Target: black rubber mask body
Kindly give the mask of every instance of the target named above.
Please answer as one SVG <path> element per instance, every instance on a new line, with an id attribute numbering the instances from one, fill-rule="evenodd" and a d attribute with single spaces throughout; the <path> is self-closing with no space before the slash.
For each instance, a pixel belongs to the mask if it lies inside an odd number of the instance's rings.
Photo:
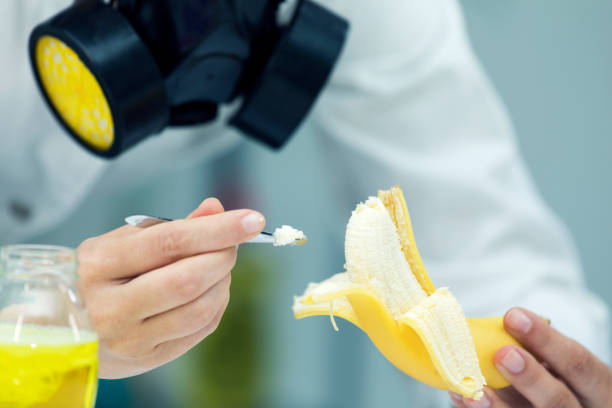
<path id="1" fill-rule="evenodd" d="M 297 1 L 285 23 L 279 23 L 279 7 L 287 6 L 282 0 L 120 0 L 109 3 L 98 0 L 83 0 L 36 27 L 30 38 L 30 54 L 36 78 L 48 103 L 64 128 L 85 148 L 103 157 L 114 157 L 146 138 L 169 126 L 190 125 L 208 122 L 216 117 L 218 106 L 242 97 L 242 103 L 228 124 L 276 149 L 283 145 L 305 117 L 324 85 L 340 53 L 349 26 L 343 19 L 308 0 Z M 66 121 L 67 114 L 56 107 L 47 87 L 43 84 L 37 63 L 37 45 L 45 35 L 57 39 L 74 52 L 95 78 L 108 102 L 114 125 L 113 144 L 104 149 L 94 146 Z"/>

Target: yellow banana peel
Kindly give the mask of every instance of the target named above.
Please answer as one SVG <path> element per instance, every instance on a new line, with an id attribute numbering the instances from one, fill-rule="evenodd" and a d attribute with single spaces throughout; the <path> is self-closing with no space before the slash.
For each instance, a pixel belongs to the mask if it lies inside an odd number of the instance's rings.
<path id="1" fill-rule="evenodd" d="M 390 278 L 383 276 L 391 265 L 388 259 L 380 261 L 386 268 L 378 269 L 367 256 L 348 250 L 349 239 L 370 239 L 370 235 L 375 235 L 362 246 L 350 244 L 362 252 L 379 250 L 376 246 L 379 239 L 387 247 L 392 246 L 392 242 L 384 240 L 385 230 L 374 226 L 371 231 L 360 226 L 347 226 L 347 272 L 337 274 L 319 284 L 311 283 L 303 295 L 295 298 L 293 309 L 296 318 L 323 315 L 340 317 L 354 324 L 366 333 L 374 344 L 387 359 L 406 374 L 428 385 L 477 399 L 482 395 L 482 387 L 486 384 L 493 389 L 510 385 L 494 366 L 493 357 L 498 349 L 508 344 L 519 344 L 504 330 L 502 317 L 473 318 L 466 319 L 458 303 L 447 288 L 435 289 L 422 263 L 414 239 L 409 215 L 401 189 L 395 187 L 387 191 L 379 191 L 378 197 L 395 227 L 400 249 L 418 285 L 417 289 L 406 289 L 416 300 L 410 305 L 390 306 L 390 301 L 397 301 L 403 292 L 395 293 L 392 299 L 390 292 L 403 285 L 411 286 L 409 282 L 379 282 Z M 368 211 L 378 204 L 370 200 L 356 209 L 351 220 L 360 211 Z M 389 259 L 391 254 L 381 245 L 380 251 Z M 380 222 L 381 218 L 372 218 L 373 222 Z"/>

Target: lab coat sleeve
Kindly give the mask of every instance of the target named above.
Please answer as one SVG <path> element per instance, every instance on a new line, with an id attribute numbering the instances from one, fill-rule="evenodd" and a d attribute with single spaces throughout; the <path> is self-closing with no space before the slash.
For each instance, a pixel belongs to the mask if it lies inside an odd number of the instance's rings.
<path id="1" fill-rule="evenodd" d="M 318 101 L 311 115 L 312 124 L 326 146 L 325 152 L 340 200 L 363 198 L 396 184 L 402 186 L 413 220 L 416 240 L 435 286 L 449 286 L 470 316 L 502 315 L 509 307 L 521 305 L 551 319 L 553 326 L 582 343 L 608 362 L 608 313 L 602 302 L 587 290 L 572 242 L 565 228 L 542 200 L 529 178 L 517 147 L 517 142 L 503 106 L 470 49 L 458 4 L 453 0 L 368 0 L 320 1 L 351 20 L 350 38 L 327 88 Z"/>

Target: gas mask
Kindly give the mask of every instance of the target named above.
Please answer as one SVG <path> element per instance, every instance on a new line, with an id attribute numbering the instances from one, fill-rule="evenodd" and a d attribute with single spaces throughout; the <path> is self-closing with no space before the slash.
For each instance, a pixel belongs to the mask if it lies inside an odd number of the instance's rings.
<path id="1" fill-rule="evenodd" d="M 47 103 L 63 127 L 77 142 L 96 155 L 108 158 L 116 157 L 138 143 L 168 127 L 200 124 L 215 120 L 220 105 L 238 101 L 238 107 L 229 120 L 229 125 L 274 148 L 281 147 L 301 123 L 324 86 L 341 51 L 349 26 L 344 19 L 309 0 L 81 0 L 36 27 L 30 36 L 29 51 L 35 78 Z"/>

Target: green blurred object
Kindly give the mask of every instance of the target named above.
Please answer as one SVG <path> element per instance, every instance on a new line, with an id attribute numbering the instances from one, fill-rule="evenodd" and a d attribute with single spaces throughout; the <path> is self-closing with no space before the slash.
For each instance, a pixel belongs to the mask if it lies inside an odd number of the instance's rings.
<path id="1" fill-rule="evenodd" d="M 241 247 L 238 261 L 232 272 L 231 299 L 227 309 L 217 330 L 191 351 L 188 356 L 192 372 L 187 378 L 191 383 L 187 388 L 190 392 L 185 397 L 184 406 L 195 407 L 238 408 L 261 406 L 265 386 L 263 377 L 266 348 L 264 303 L 272 285 L 268 272 L 273 270 L 269 257 L 265 259 L 262 252 L 246 247 Z"/>

